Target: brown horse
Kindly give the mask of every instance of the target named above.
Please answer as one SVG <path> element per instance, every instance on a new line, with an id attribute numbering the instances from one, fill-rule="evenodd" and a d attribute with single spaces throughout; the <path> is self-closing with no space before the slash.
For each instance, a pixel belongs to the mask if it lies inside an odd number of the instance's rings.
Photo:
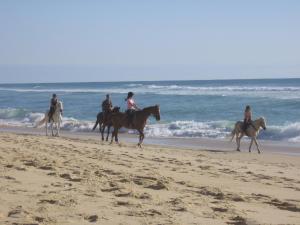
<path id="1" fill-rule="evenodd" d="M 138 146 L 141 147 L 144 137 L 144 128 L 150 115 L 153 115 L 156 119 L 158 122 L 160 119 L 160 109 L 158 105 L 154 105 L 156 106 L 151 106 L 135 112 L 132 120 L 132 124 L 130 127 L 129 123 L 129 119 L 127 113 L 117 112 L 119 113 L 113 113 L 112 116 L 111 120 L 114 128 L 112 135 L 111 143 L 113 143 L 113 139 L 115 136 L 115 140 L 118 144 L 118 132 L 121 127 L 124 127 L 130 129 L 134 129 L 138 131 L 139 133 L 139 141 Z"/>
<path id="2" fill-rule="evenodd" d="M 102 141 L 104 141 L 104 133 L 106 126 L 107 128 L 107 135 L 106 140 L 107 142 L 109 137 L 110 131 L 110 129 L 112 125 L 111 116 L 112 118 L 112 113 L 116 113 L 119 112 L 120 108 L 121 107 L 114 107 L 112 111 L 108 114 L 105 121 L 104 120 L 103 112 L 98 113 L 97 118 L 97 119 L 93 128 L 93 132 L 97 127 L 99 124 L 99 130 L 101 134 L 102 138 Z"/>

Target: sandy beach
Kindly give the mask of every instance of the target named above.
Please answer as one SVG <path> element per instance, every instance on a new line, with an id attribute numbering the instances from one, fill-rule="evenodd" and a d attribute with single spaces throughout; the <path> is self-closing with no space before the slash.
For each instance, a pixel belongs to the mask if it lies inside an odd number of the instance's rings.
<path id="1" fill-rule="evenodd" d="M 0 224 L 55 224 L 59 225 L 70 224 L 254 224 L 300 224 L 300 162 L 299 157 L 268 153 L 261 154 L 229 151 L 202 151 L 147 145 L 141 150 L 133 144 L 123 142 L 121 146 L 102 143 L 94 139 L 84 139 L 77 137 L 64 137 L 56 138 L 43 136 L 35 134 L 17 134 L 2 132 L 0 136 L 0 173 Z"/>

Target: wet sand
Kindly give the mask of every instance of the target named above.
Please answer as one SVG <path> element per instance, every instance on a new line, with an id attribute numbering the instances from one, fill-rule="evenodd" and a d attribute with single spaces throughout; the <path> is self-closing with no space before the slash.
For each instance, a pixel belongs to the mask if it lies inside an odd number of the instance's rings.
<path id="1" fill-rule="evenodd" d="M 149 145 L 161 146 L 179 149 L 184 149 L 216 151 L 236 151 L 236 146 L 235 139 L 231 142 L 229 137 L 225 139 L 201 138 L 182 138 L 174 137 L 170 138 L 166 137 L 161 138 L 153 137 L 147 137 L 146 135 L 144 143 Z M 266 141 L 258 140 L 260 145 L 260 150 L 264 152 L 296 156 L 300 156 L 300 144 L 296 143 L 279 141 Z M 28 134 L 45 135 L 45 131 L 44 128 L 31 128 L 7 126 L 0 126 L 0 132 L 6 132 L 20 134 Z M 61 137 L 67 137 L 84 139 L 99 140 L 101 139 L 100 134 L 98 130 L 89 132 L 73 132 L 61 130 Z M 120 142 L 134 143 L 138 143 L 138 137 L 136 134 L 120 133 L 119 137 Z M 241 144 L 241 150 L 244 152 L 248 152 L 248 148 L 251 141 L 247 138 L 243 138 Z M 252 152 L 257 153 L 256 147 L 253 143 Z M 108 140 L 111 141 L 111 135 Z M 106 138 L 106 132 L 105 135 Z"/>

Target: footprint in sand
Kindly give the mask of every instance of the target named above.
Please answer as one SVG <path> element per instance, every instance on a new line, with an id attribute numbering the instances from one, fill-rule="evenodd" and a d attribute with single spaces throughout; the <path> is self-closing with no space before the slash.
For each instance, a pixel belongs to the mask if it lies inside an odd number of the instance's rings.
<path id="1" fill-rule="evenodd" d="M 120 188 L 118 187 L 112 187 L 110 188 L 106 188 L 100 190 L 103 192 L 112 192 L 120 190 Z"/>
<path id="2" fill-rule="evenodd" d="M 37 161 L 33 160 L 23 160 L 24 163 L 22 163 L 26 166 L 30 166 L 37 167 L 38 163 Z"/>
<path id="3" fill-rule="evenodd" d="M 133 181 L 135 184 L 144 186 L 145 188 L 154 189 L 152 190 L 157 190 L 168 189 L 167 185 L 168 183 L 169 182 L 165 179 L 164 178 L 158 179 L 154 177 L 148 176 L 137 176 L 133 178 Z"/>
<path id="4" fill-rule="evenodd" d="M 83 218 L 91 223 L 97 222 L 98 220 L 98 216 L 96 215 L 88 215 L 90 216 L 86 216 Z"/>
<path id="5" fill-rule="evenodd" d="M 203 165 L 204 166 L 201 165 L 197 167 L 203 170 L 207 170 L 211 168 L 211 166 L 207 166 Z"/>
<path id="6" fill-rule="evenodd" d="M 83 180 L 80 178 L 72 178 L 70 174 L 61 174 L 60 177 L 70 181 L 73 182 L 80 182 Z"/>
<path id="7" fill-rule="evenodd" d="M 26 217 L 24 216 L 28 214 L 28 212 L 24 210 L 23 210 L 22 206 L 17 206 L 16 208 L 11 210 L 12 211 L 9 211 L 7 216 L 13 218 L 21 218 Z"/>
<path id="8" fill-rule="evenodd" d="M 228 211 L 228 209 L 226 208 L 213 207 L 212 210 L 215 212 L 222 212 L 223 213 Z"/>
<path id="9" fill-rule="evenodd" d="M 172 198 L 171 200 L 167 202 L 167 203 L 171 205 L 172 209 L 173 210 L 179 212 L 183 212 L 187 211 L 187 209 L 184 203 L 181 199 L 177 198 Z"/>
<path id="10" fill-rule="evenodd" d="M 2 176 L 0 177 L 8 180 L 17 180 L 13 177 L 9 176 Z"/>
<path id="11" fill-rule="evenodd" d="M 207 196 L 211 196 L 216 199 L 219 200 L 223 200 L 225 197 L 224 193 L 220 191 L 220 190 L 216 188 L 204 187 L 199 187 L 199 190 L 194 191 L 194 190 L 192 191 L 197 193 L 199 194 Z"/>
<path id="12" fill-rule="evenodd" d="M 152 158 L 152 161 L 159 162 L 165 162 L 165 161 L 159 158 Z"/>
<path id="13" fill-rule="evenodd" d="M 228 222 L 228 224 L 239 225 L 247 225 L 247 223 L 246 219 L 242 218 L 244 217 L 238 216 L 234 216 L 236 217 L 232 217 L 231 219 L 232 220 Z"/>
<path id="14" fill-rule="evenodd" d="M 15 167 L 16 170 L 21 171 L 26 171 L 26 168 L 22 167 Z"/>
<path id="15" fill-rule="evenodd" d="M 13 168 L 15 166 L 13 165 L 9 164 L 4 166 L 7 168 Z"/>
<path id="16" fill-rule="evenodd" d="M 54 176 L 58 175 L 54 172 L 51 172 L 46 175 L 50 176 Z"/>
<path id="17" fill-rule="evenodd" d="M 45 218 L 41 217 L 35 217 L 35 219 L 34 217 L 35 221 L 40 222 L 38 223 L 43 223 L 45 220 Z"/>
<path id="18" fill-rule="evenodd" d="M 165 182 L 160 180 L 157 181 L 157 182 L 148 186 L 145 186 L 145 188 L 154 189 L 152 190 L 157 190 L 168 189 L 168 188 Z"/>
<path id="19" fill-rule="evenodd" d="M 265 203 L 275 206 L 280 209 L 283 210 L 285 210 L 295 212 L 300 212 L 300 207 L 299 207 L 294 204 L 288 202 L 284 202 L 277 199 L 273 199 L 270 201 L 265 202 Z"/>
<path id="20" fill-rule="evenodd" d="M 56 200 L 47 199 L 43 199 L 39 201 L 40 204 L 44 204 L 45 203 L 53 205 L 55 204 L 56 205 L 60 203 Z"/>
<path id="21" fill-rule="evenodd" d="M 53 165 L 46 165 L 38 167 L 39 169 L 44 170 L 53 170 L 55 169 L 51 166 Z"/>

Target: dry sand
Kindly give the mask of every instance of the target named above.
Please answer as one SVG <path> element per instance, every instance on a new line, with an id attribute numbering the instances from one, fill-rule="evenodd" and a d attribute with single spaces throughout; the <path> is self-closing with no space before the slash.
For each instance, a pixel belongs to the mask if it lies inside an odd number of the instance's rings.
<path id="1" fill-rule="evenodd" d="M 259 155 L 255 152 L 251 153 L 198 151 L 183 149 L 176 149 L 147 145 L 141 150 L 132 144 L 110 145 L 92 140 L 73 138 L 56 138 L 32 135 L 0 133 L 0 224 L 53 224 L 57 225 L 74 224 L 126 224 L 130 225 L 139 224 L 276 224 L 300 224 L 300 157 L 288 156 L 266 153 Z"/>

